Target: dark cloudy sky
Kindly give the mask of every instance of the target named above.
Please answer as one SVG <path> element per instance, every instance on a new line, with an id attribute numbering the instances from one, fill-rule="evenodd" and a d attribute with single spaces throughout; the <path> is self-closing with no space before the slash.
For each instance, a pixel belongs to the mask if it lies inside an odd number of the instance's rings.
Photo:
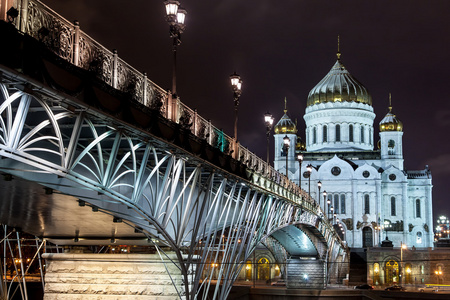
<path id="1" fill-rule="evenodd" d="M 228 76 L 235 71 L 243 78 L 243 89 L 239 110 L 239 140 L 260 156 L 265 158 L 265 129 L 262 116 L 269 110 L 277 120 L 281 119 L 285 96 L 287 98 L 290 117 L 299 121 L 300 134 L 304 137 L 304 113 L 308 91 L 325 76 L 336 60 L 337 34 L 341 36 L 342 61 L 352 75 L 365 85 L 372 95 L 375 112 L 375 140 L 378 140 L 378 124 L 387 111 L 388 93 L 392 93 L 394 111 L 404 124 L 404 148 L 405 168 L 410 170 L 423 169 L 428 163 L 433 173 L 434 220 L 440 214 L 444 213 L 450 216 L 450 204 L 447 198 L 447 186 L 450 173 L 450 74 L 450 1 L 444 0 L 423 1 L 411 0 L 400 1 L 272 0 L 215 0 L 211 1 L 181 0 L 181 4 L 188 12 L 186 30 L 182 37 L 183 42 L 178 51 L 177 90 L 181 100 L 233 136 L 233 101 Z M 140 71 L 146 71 L 150 79 L 165 89 L 171 89 L 171 48 L 163 1 L 85 0 L 42 0 L 69 21 L 79 20 L 82 29 L 109 49 L 117 49 L 120 57 Z"/>

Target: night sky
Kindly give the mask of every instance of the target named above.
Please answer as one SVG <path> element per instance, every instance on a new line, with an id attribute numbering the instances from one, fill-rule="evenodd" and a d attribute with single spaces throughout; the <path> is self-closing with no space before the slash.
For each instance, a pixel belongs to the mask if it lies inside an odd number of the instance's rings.
<path id="1" fill-rule="evenodd" d="M 337 36 L 340 35 L 341 60 L 347 68 L 371 93 L 376 116 L 374 140 L 379 141 L 378 124 L 387 112 L 388 94 L 392 93 L 393 111 L 404 124 L 403 147 L 406 170 L 420 170 L 429 164 L 433 177 L 433 208 L 435 221 L 440 214 L 450 215 L 450 204 L 446 197 L 446 185 L 450 170 L 450 80 L 449 76 L 450 62 L 450 0 L 421 1 L 350 1 L 250 0 L 216 0 L 212 1 L 182 0 L 181 4 L 188 12 L 186 22 L 187 26 L 178 53 L 177 91 L 182 101 L 221 128 L 229 135 L 233 135 L 234 115 L 233 98 L 228 76 L 236 71 L 243 79 L 243 92 L 240 100 L 238 133 L 239 141 L 264 159 L 266 142 L 263 115 L 268 111 L 274 115 L 276 122 L 282 117 L 286 96 L 290 118 L 298 120 L 299 134 L 304 138 L 305 124 L 303 118 L 308 93 L 328 72 L 336 60 Z M 78 20 L 82 30 L 110 49 L 117 49 L 119 56 L 140 71 L 146 71 L 152 81 L 167 90 L 171 87 L 172 54 L 163 1 L 75 0 L 43 0 L 46 4 L 70 21 Z M 271 149 L 273 156 L 273 139 Z"/>

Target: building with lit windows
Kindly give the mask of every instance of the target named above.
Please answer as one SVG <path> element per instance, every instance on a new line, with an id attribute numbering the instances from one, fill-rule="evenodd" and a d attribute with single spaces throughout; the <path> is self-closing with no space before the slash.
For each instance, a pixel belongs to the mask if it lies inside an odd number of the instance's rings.
<path id="1" fill-rule="evenodd" d="M 408 170 L 404 169 L 403 148 L 403 125 L 393 112 L 390 96 L 387 112 L 379 122 L 379 138 L 375 137 L 374 123 L 376 115 L 372 106 L 372 98 L 367 89 L 356 78 L 352 76 L 342 63 L 339 51 L 337 60 L 328 73 L 310 92 L 307 98 L 307 105 L 303 118 L 306 124 L 304 143 L 299 136 L 296 124 L 291 119 L 285 106 L 284 114 L 274 128 L 275 149 L 274 166 L 279 171 L 295 181 L 319 203 L 324 212 L 324 217 L 333 218 L 334 222 L 341 224 L 343 238 L 351 248 L 364 248 L 380 246 L 382 241 L 388 237 L 395 247 L 399 247 L 401 243 L 417 248 L 433 247 L 432 186 L 431 173 L 427 165 L 423 170 Z M 285 141 L 290 141 L 289 148 L 284 145 Z"/>

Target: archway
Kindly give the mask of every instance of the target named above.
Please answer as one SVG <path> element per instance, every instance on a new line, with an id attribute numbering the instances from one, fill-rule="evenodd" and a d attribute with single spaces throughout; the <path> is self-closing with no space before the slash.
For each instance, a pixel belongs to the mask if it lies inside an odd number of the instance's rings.
<path id="1" fill-rule="evenodd" d="M 381 283 L 380 280 L 380 267 L 379 263 L 374 263 L 373 270 L 373 284 L 375 285 L 379 285 Z"/>
<path id="2" fill-rule="evenodd" d="M 398 262 L 393 260 L 388 260 L 390 261 L 386 262 L 385 268 L 385 272 L 386 284 L 391 284 L 400 282 L 399 281 L 399 267 Z"/>
<path id="3" fill-rule="evenodd" d="M 372 229 L 369 227 L 364 227 L 362 232 L 363 234 L 363 248 L 372 247 L 373 247 L 373 238 Z"/>
<path id="4" fill-rule="evenodd" d="M 408 262 L 405 266 L 405 272 L 404 270 L 405 276 L 405 284 L 411 284 L 413 283 L 412 278 L 412 265 L 409 263 Z"/>
<path id="5" fill-rule="evenodd" d="M 268 259 L 264 257 L 263 257 L 258 260 L 258 280 L 263 280 L 267 281 L 270 280 L 270 264 Z"/>

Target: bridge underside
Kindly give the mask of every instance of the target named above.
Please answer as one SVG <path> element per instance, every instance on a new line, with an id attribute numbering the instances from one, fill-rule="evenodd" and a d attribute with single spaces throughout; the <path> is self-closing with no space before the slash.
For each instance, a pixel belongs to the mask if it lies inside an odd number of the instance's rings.
<path id="1" fill-rule="evenodd" d="M 133 227 L 124 222 L 114 222 L 113 216 L 100 210 L 96 212 L 89 206 L 81 206 L 78 198 L 60 193 L 59 191 L 46 188 L 43 185 L 4 173 L 0 191 L 0 223 L 19 228 L 23 231 L 45 239 L 57 245 L 105 245 L 109 244 L 138 245 L 150 245 L 145 235 L 141 233 L 136 233 Z"/>
<path id="2" fill-rule="evenodd" d="M 291 257 L 317 257 L 318 253 L 316 247 L 305 233 L 294 225 L 289 225 L 289 226 L 282 228 L 279 230 L 272 233 L 272 237 L 276 239 L 286 250 Z"/>

